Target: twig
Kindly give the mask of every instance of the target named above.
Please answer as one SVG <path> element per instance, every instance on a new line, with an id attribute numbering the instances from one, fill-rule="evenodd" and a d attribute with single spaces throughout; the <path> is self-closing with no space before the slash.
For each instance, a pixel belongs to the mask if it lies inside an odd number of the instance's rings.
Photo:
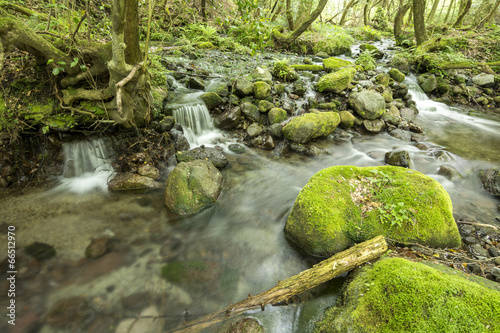
<path id="1" fill-rule="evenodd" d="M 76 35 L 77 34 L 80 27 L 83 22 L 87 16 L 87 13 L 85 13 L 81 18 L 71 38 L 73 39 L 71 40 L 74 40 Z"/>
<path id="2" fill-rule="evenodd" d="M 456 221 L 457 224 L 464 224 L 478 226 L 490 228 L 492 228 L 496 230 L 500 230 L 500 228 L 492 225 L 477 223 L 462 221 Z"/>
<path id="3" fill-rule="evenodd" d="M 120 116 L 123 116 L 122 108 L 122 104 L 121 91 L 124 85 L 128 83 L 134 76 L 138 69 L 142 66 L 142 62 L 140 62 L 133 68 L 129 74 L 115 85 L 116 89 L 117 110 Z"/>

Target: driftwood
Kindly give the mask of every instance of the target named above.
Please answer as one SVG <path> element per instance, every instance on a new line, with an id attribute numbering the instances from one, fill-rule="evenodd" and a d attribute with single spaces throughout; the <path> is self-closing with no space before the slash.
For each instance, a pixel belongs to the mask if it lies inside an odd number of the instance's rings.
<path id="1" fill-rule="evenodd" d="M 500 228 L 492 225 L 477 223 L 462 221 L 456 221 L 457 224 L 465 224 L 470 225 L 483 227 L 490 228 L 497 230 L 500 230 Z"/>
<path id="2" fill-rule="evenodd" d="M 387 250 L 387 244 L 383 236 L 378 236 L 372 239 L 356 245 L 329 258 L 321 262 L 309 269 L 278 283 L 274 288 L 254 296 L 250 295 L 244 300 L 230 306 L 223 310 L 208 315 L 187 323 L 181 327 L 170 330 L 168 333 L 181 332 L 197 332 L 245 312 L 252 309 L 259 308 L 263 310 L 266 305 L 271 304 L 275 304 L 288 301 L 293 296 L 313 288 L 338 276 L 354 269 L 364 263 L 377 258 Z"/>

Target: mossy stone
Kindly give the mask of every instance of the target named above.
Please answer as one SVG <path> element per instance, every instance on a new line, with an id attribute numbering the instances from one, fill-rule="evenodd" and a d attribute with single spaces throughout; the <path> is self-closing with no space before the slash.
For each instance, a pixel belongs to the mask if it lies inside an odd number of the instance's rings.
<path id="1" fill-rule="evenodd" d="M 374 58 L 377 59 L 382 59 L 384 55 L 385 54 L 376 47 L 376 46 L 369 44 L 361 44 L 360 46 L 360 50 L 363 51 L 367 51 L 371 52 Z"/>
<path id="2" fill-rule="evenodd" d="M 338 113 L 334 112 L 318 112 L 316 113 L 307 113 L 292 119 L 283 129 L 283 133 L 287 139 L 297 143 L 303 144 L 315 138 L 327 136 L 333 132 L 340 122 L 340 117 Z"/>
<path id="3" fill-rule="evenodd" d="M 197 47 L 200 49 L 212 49 L 217 48 L 210 42 L 202 42 L 197 45 Z"/>
<path id="4" fill-rule="evenodd" d="M 353 114 L 348 111 L 341 111 L 339 112 L 340 118 L 340 127 L 344 129 L 352 128 L 354 126 L 356 118 Z"/>
<path id="5" fill-rule="evenodd" d="M 391 68 L 388 72 L 388 73 L 393 80 L 399 83 L 403 82 L 405 79 L 406 78 L 404 73 L 403 73 L 399 70 L 396 68 Z"/>
<path id="6" fill-rule="evenodd" d="M 326 93 L 329 92 L 339 93 L 347 89 L 352 81 L 356 72 L 356 68 L 345 68 L 335 72 L 322 76 L 316 85 L 316 89 L 320 92 Z"/>
<path id="7" fill-rule="evenodd" d="M 285 86 L 282 84 L 275 84 L 274 87 L 275 91 L 277 95 L 281 95 L 281 94 L 285 93 Z"/>
<path id="8" fill-rule="evenodd" d="M 282 122 L 288 118 L 287 112 L 284 110 L 280 108 L 273 108 L 269 111 L 268 115 L 268 119 L 270 124 L 271 125 Z"/>
<path id="9" fill-rule="evenodd" d="M 383 235 L 400 242 L 417 243 L 433 247 L 460 247 L 461 239 L 453 216 L 451 199 L 439 182 L 417 171 L 391 166 L 369 167 L 337 166 L 324 169 L 314 175 L 299 193 L 285 226 L 285 236 L 311 255 L 329 256 L 350 247 L 356 243 L 366 240 L 378 235 Z M 395 221 L 400 221 L 399 226 Z"/>
<path id="10" fill-rule="evenodd" d="M 261 81 L 256 81 L 258 82 L 253 83 L 253 91 L 255 98 L 263 100 L 264 99 L 271 95 L 271 86 L 265 82 Z"/>
<path id="11" fill-rule="evenodd" d="M 305 65 L 291 65 L 290 67 L 293 69 L 298 72 L 305 71 L 315 72 L 322 71 L 324 70 L 323 66 L 319 65 L 307 64 L 303 64 Z"/>
<path id="12" fill-rule="evenodd" d="M 425 332 L 498 332 L 500 325 L 500 292 L 496 290 L 466 279 L 465 274 L 453 269 L 441 268 L 434 264 L 414 262 L 400 258 L 385 258 L 371 265 L 367 265 L 358 271 L 345 289 L 343 305 L 329 308 L 325 311 L 322 320 L 316 323 L 315 333 L 331 332 L 334 327 L 336 332 L 406 332 L 410 333 Z"/>
<path id="13" fill-rule="evenodd" d="M 223 100 L 217 93 L 213 92 L 208 92 L 200 96 L 200 97 L 204 102 L 209 110 L 212 110 L 223 103 Z"/>
<path id="14" fill-rule="evenodd" d="M 450 88 L 448 84 L 443 82 L 444 83 L 439 83 L 437 87 L 437 91 L 438 90 L 440 94 L 444 94 L 449 93 L 447 92 L 451 89 Z"/>
<path id="15" fill-rule="evenodd" d="M 277 78 L 286 82 L 291 82 L 297 80 L 299 77 L 295 70 L 288 65 L 282 61 L 276 61 L 273 67 L 272 74 Z"/>
<path id="16" fill-rule="evenodd" d="M 324 68 L 327 72 L 334 72 L 339 70 L 343 68 L 354 67 L 355 67 L 355 64 L 354 64 L 350 61 L 335 57 L 330 57 L 328 58 L 323 60 L 323 64 Z"/>
<path id="17" fill-rule="evenodd" d="M 381 73 L 376 76 L 376 80 L 377 84 L 380 84 L 384 86 L 388 86 L 390 82 L 391 78 L 389 74 L 385 73 Z"/>
<path id="18" fill-rule="evenodd" d="M 274 104 L 272 102 L 265 100 L 260 100 L 258 106 L 259 112 L 264 113 L 268 112 L 269 111 L 273 108 L 274 108 Z"/>

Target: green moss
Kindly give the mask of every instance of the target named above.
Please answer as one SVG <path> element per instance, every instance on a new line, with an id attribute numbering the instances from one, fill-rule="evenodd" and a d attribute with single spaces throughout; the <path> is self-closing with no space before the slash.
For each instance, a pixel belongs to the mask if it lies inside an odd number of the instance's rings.
<path id="1" fill-rule="evenodd" d="M 337 100 L 332 100 L 331 102 L 319 103 L 317 106 L 317 108 L 321 110 L 325 110 L 338 111 L 341 105 L 341 102 Z"/>
<path id="2" fill-rule="evenodd" d="M 344 306 L 331 308 L 326 311 L 323 320 L 317 323 L 315 333 L 340 332 L 380 332 L 411 332 L 455 332 L 459 333 L 486 332 L 500 332 L 500 292 L 489 289 L 456 275 L 448 274 L 425 265 L 398 258 L 388 258 L 366 266 L 357 274 L 345 291 Z"/>
<path id="3" fill-rule="evenodd" d="M 353 67 L 356 65 L 351 62 L 350 61 L 339 58 L 333 57 L 329 57 L 331 58 L 324 59 L 323 62 L 324 67 L 327 72 L 337 71 L 338 70 L 344 68 Z"/>
<path id="4" fill-rule="evenodd" d="M 271 95 L 271 87 L 270 85 L 263 81 L 258 81 L 252 84 L 253 91 L 255 98 L 260 99 L 266 99 L 267 97 Z"/>
<path id="5" fill-rule="evenodd" d="M 274 64 L 272 71 L 273 76 L 274 76 L 279 79 L 285 81 L 294 81 L 298 79 L 298 75 L 293 68 L 292 68 L 288 65 L 286 60 L 282 60 L 284 61 L 276 61 Z"/>
<path id="6" fill-rule="evenodd" d="M 361 66 L 362 67 L 364 71 L 368 71 L 373 70 L 376 68 L 376 63 L 374 58 L 371 52 L 367 51 L 363 51 L 355 61 L 356 64 Z"/>
<path id="7" fill-rule="evenodd" d="M 209 110 L 213 110 L 216 107 L 223 103 L 223 100 L 217 93 L 213 92 L 209 92 L 200 96 L 200 97 L 204 102 Z"/>
<path id="8" fill-rule="evenodd" d="M 324 93 L 331 92 L 339 93 L 348 88 L 356 73 L 356 68 L 345 68 L 335 72 L 331 73 L 321 77 L 316 86 L 317 90 Z"/>
<path id="9" fill-rule="evenodd" d="M 216 47 L 210 42 L 202 42 L 197 45 L 197 47 L 200 49 L 213 49 Z"/>
<path id="10" fill-rule="evenodd" d="M 364 26 L 357 28 L 349 29 L 349 33 L 355 38 L 358 40 L 363 41 L 380 41 L 382 37 L 381 33 L 378 31 L 368 26 Z"/>
<path id="11" fill-rule="evenodd" d="M 308 253 L 318 255 L 330 255 L 341 251 L 351 246 L 356 242 L 360 242 L 381 234 L 401 242 L 412 242 L 437 247 L 458 247 L 462 242 L 452 215 L 452 205 L 450 197 L 438 182 L 417 171 L 392 166 L 370 167 L 339 166 L 325 169 L 315 174 L 301 191 L 288 218 L 285 229 L 287 237 L 296 243 Z M 388 214 L 395 221 L 409 215 L 402 223 L 396 224 L 385 223 L 382 214 Z M 405 210 L 399 209 L 401 202 Z"/>
<path id="12" fill-rule="evenodd" d="M 51 116 L 45 119 L 43 119 L 43 123 L 51 129 L 53 130 L 62 131 L 68 131 L 74 127 L 77 124 L 75 120 L 71 115 L 67 114 L 59 114 L 61 115 L 57 115 Z"/>
<path id="13" fill-rule="evenodd" d="M 301 71 L 308 71 L 315 72 L 322 71 L 324 70 L 323 66 L 319 65 L 314 65 L 310 64 L 310 65 L 305 64 L 303 65 L 291 65 L 290 67 L 296 71 L 298 72 Z"/>
<path id="14" fill-rule="evenodd" d="M 312 139 L 326 136 L 332 133 L 338 125 L 340 121 L 340 117 L 338 113 L 334 112 L 319 112 L 315 113 L 306 113 L 290 120 L 283 129 L 283 133 L 287 139 L 302 144 L 306 143 Z"/>
<path id="15" fill-rule="evenodd" d="M 342 28 L 337 26 L 333 26 L 328 24 L 316 24 L 314 28 L 315 31 L 308 31 L 302 34 L 295 42 L 293 48 L 298 52 L 305 54 L 316 54 L 323 52 L 329 55 L 351 54 L 350 46 L 354 43 L 354 39 Z"/>
<path id="16" fill-rule="evenodd" d="M 402 72 L 395 68 L 391 68 L 388 72 L 388 73 L 393 80 L 400 83 L 404 81 L 405 79 L 405 74 L 402 73 Z"/>
<path id="17" fill-rule="evenodd" d="M 280 108 L 273 108 L 269 111 L 268 115 L 268 119 L 270 124 L 280 123 L 288 118 L 287 112 L 284 110 Z"/>

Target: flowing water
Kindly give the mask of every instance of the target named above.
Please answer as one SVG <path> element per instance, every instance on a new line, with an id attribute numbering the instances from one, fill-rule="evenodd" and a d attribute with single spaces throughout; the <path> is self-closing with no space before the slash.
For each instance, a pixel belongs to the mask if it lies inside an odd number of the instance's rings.
<path id="1" fill-rule="evenodd" d="M 353 132 L 347 136 L 336 133 L 317 143 L 330 154 L 313 158 L 297 155 L 278 157 L 275 152 L 251 149 L 240 155 L 227 153 L 230 163 L 223 171 L 224 189 L 216 204 L 193 217 L 177 217 L 166 211 L 161 190 L 140 194 L 113 194 L 94 184 L 84 189 L 85 180 L 79 186 L 77 179 L 108 179 L 109 173 L 99 171 L 109 166 L 101 142 L 77 143 L 65 146 L 66 164 L 65 178 L 57 191 L 38 189 L 21 197 L 6 198 L 2 204 L 3 223 L 16 226 L 18 249 L 36 241 L 53 245 L 57 251 L 56 257 L 40 265 L 29 264 L 29 258 L 18 250 L 19 270 L 19 292 L 17 300 L 19 320 L 44 322 L 48 310 L 61 300 L 81 296 L 78 315 L 69 318 L 70 323 L 57 325 L 42 325 L 40 332 L 115 332 L 116 325 L 126 318 L 135 317 L 144 309 L 153 304 L 163 317 L 157 320 L 166 330 L 180 323 L 217 310 L 275 286 L 277 282 L 311 267 L 317 261 L 304 256 L 286 241 L 283 230 L 287 217 L 300 190 L 312 175 L 324 168 L 336 165 L 370 166 L 383 164 L 385 152 L 397 148 L 409 151 L 414 168 L 438 180 L 452 197 L 456 217 L 470 217 L 479 222 L 490 223 L 498 218 L 497 201 L 483 190 L 475 172 L 481 168 L 499 166 L 500 116 L 472 115 L 429 100 L 416 85 L 414 78 L 408 77 L 407 83 L 420 111 L 416 121 L 425 130 L 426 140 L 422 145 L 401 141 L 385 133 L 365 137 Z M 335 303 L 344 278 L 340 277 L 310 293 L 308 301 L 284 306 L 267 306 L 265 311 L 257 310 L 248 313 L 263 323 L 268 333 L 310 332 L 322 309 Z M 210 128 L 211 119 L 200 120 L 207 110 L 197 101 L 198 95 L 188 92 L 175 114 L 192 144 L 197 145 L 211 142 L 223 134 Z M 85 249 L 91 240 L 102 237 L 112 238 L 111 252 L 96 260 L 84 260 Z M 453 166 L 463 177 L 450 181 L 436 173 L 441 165 Z M 178 268 L 179 275 L 170 275 L 169 282 L 161 277 L 161 269 L 166 263 Z"/>

